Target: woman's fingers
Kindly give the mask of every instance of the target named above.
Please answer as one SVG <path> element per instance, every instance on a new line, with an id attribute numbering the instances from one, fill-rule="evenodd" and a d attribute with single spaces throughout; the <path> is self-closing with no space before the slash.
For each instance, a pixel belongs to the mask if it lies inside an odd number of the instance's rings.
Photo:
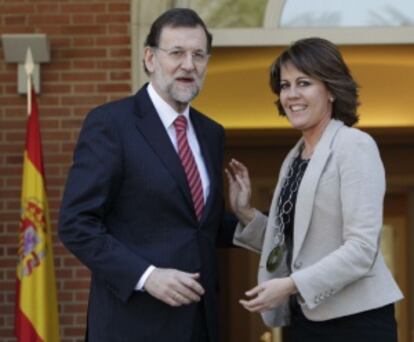
<path id="1" fill-rule="evenodd" d="M 258 312 L 263 311 L 266 309 L 266 305 L 262 300 L 261 298 L 257 297 L 251 300 L 240 300 L 239 303 L 246 309 L 251 312 Z"/>
<path id="2" fill-rule="evenodd" d="M 236 175 L 235 178 L 236 181 L 240 187 L 242 191 L 247 193 L 250 192 L 250 184 L 247 180 L 243 178 L 238 175 Z"/>
<path id="3" fill-rule="evenodd" d="M 224 170 L 226 174 L 230 185 L 234 185 L 236 182 L 241 188 L 241 189 L 246 191 L 249 184 L 249 180 L 244 177 L 238 172 L 235 170 L 231 170 L 233 171 L 232 173 L 229 169 L 225 168 Z"/>
<path id="4" fill-rule="evenodd" d="M 230 162 L 229 164 L 234 172 L 239 173 L 244 176 L 248 176 L 248 170 L 246 166 L 240 162 L 233 158 Z"/>
<path id="5" fill-rule="evenodd" d="M 233 174 L 233 176 L 237 178 L 237 176 L 241 179 L 246 186 L 250 187 L 250 179 L 248 169 L 241 163 L 234 159 L 232 159 L 229 164 L 229 166 Z"/>
<path id="6" fill-rule="evenodd" d="M 242 299 L 238 302 L 245 308 L 249 311 L 253 312 L 257 312 L 261 311 L 265 308 L 265 304 L 263 300 L 260 295 L 264 290 L 261 285 L 259 285 L 245 292 L 246 296 L 251 297 L 257 296 L 256 297 L 249 300 L 243 299 Z"/>
<path id="7" fill-rule="evenodd" d="M 251 297 L 257 295 L 262 292 L 263 292 L 264 289 L 259 285 L 245 292 L 245 294 L 249 297 Z"/>
<path id="8" fill-rule="evenodd" d="M 266 281 L 255 287 L 246 292 L 246 296 L 251 297 L 247 300 L 245 299 L 239 300 L 240 304 L 248 310 L 252 312 L 261 312 L 273 309 L 281 305 L 284 301 L 288 300 L 289 296 L 297 292 L 297 288 L 293 281 L 289 276 L 284 278 L 277 278 Z"/>
<path id="9" fill-rule="evenodd" d="M 233 175 L 226 167 L 224 170 L 228 179 L 229 183 L 232 184 L 236 181 L 235 180 Z"/>

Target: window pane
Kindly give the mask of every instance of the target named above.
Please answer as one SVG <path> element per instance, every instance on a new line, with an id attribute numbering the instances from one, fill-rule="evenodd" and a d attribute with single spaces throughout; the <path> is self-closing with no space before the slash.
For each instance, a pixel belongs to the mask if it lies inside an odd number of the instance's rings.
<path id="1" fill-rule="evenodd" d="M 175 7 L 189 7 L 195 10 L 205 21 L 208 27 L 213 28 L 238 28 L 259 27 L 263 27 L 263 20 L 266 7 L 268 0 L 203 0 L 175 0 Z"/>
<path id="2" fill-rule="evenodd" d="M 414 0 L 346 0 L 287 0 L 282 12 L 280 27 L 387 27 L 414 26 Z"/>

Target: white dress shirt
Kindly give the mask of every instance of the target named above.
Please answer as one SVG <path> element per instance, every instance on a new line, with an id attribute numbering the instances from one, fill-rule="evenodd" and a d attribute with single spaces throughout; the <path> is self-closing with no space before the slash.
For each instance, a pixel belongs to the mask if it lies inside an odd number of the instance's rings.
<path id="1" fill-rule="evenodd" d="M 204 202 L 207 200 L 210 189 L 210 181 L 206 167 L 192 122 L 189 116 L 189 107 L 188 105 L 182 113 L 178 113 L 166 102 L 165 102 L 150 83 L 147 88 L 148 94 L 156 110 L 177 153 L 178 153 L 177 139 L 174 124 L 175 119 L 180 115 L 184 115 L 187 120 L 187 138 L 199 172 L 203 188 Z M 137 290 L 143 290 L 144 285 L 151 272 L 156 268 L 151 264 L 143 274 L 135 288 Z"/>

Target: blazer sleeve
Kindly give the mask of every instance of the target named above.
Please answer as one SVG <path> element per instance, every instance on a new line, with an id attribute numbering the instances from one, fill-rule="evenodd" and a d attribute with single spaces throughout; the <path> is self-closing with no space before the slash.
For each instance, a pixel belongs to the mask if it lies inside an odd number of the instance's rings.
<path id="1" fill-rule="evenodd" d="M 255 214 L 254 218 L 248 225 L 244 226 L 238 222 L 234 235 L 233 242 L 236 245 L 257 253 L 261 253 L 263 244 L 264 238 L 267 222 L 267 216 L 266 216 L 257 210 L 255 209 Z"/>
<path id="2" fill-rule="evenodd" d="M 326 229 L 342 229 L 343 245 L 321 259 L 313 265 L 292 273 L 292 277 L 306 306 L 310 309 L 315 308 L 326 298 L 367 274 L 371 269 L 377 257 L 382 226 L 383 204 L 385 189 L 385 173 L 378 149 L 374 141 L 369 135 L 357 130 L 350 130 L 351 134 L 342 137 L 335 150 L 338 155 L 339 187 L 342 212 L 337 214 L 342 216 L 343 227 L 326 227 Z"/>
<path id="3" fill-rule="evenodd" d="M 101 278 L 115 295 L 125 302 L 131 294 L 140 277 L 150 264 L 130 250 L 110 233 L 105 223 L 105 218 L 115 198 L 122 179 L 122 148 L 116 127 L 111 121 L 107 112 L 102 109 L 95 109 L 87 116 L 75 150 L 73 164 L 69 172 L 61 207 L 59 222 L 59 237 L 66 247 L 83 263 L 93 272 L 93 276 Z"/>

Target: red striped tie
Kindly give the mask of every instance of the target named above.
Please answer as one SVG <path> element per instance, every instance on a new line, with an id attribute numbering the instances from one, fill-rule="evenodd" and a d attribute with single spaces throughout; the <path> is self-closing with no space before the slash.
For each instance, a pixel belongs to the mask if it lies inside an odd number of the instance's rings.
<path id="1" fill-rule="evenodd" d="M 185 116 L 181 115 L 176 118 L 174 122 L 174 126 L 176 131 L 177 142 L 178 148 L 178 153 L 182 163 L 185 172 L 192 197 L 195 210 L 198 220 L 200 220 L 203 212 L 204 206 L 204 201 L 203 190 L 200 175 L 193 155 L 188 142 L 187 137 L 186 131 L 187 125 L 187 120 Z"/>

